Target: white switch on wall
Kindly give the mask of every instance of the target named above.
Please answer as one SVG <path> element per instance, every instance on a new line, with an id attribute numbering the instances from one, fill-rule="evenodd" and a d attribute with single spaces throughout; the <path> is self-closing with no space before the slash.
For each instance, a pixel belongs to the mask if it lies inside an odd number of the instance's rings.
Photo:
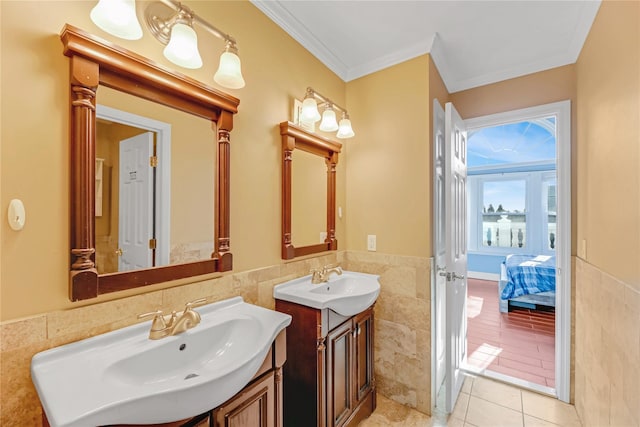
<path id="1" fill-rule="evenodd" d="M 370 251 L 376 251 L 376 235 L 368 235 L 367 238 L 367 250 Z"/>

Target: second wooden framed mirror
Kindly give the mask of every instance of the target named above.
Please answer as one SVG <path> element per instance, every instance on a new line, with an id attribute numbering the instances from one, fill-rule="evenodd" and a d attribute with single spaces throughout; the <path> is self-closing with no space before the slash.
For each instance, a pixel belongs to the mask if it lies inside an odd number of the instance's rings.
<path id="1" fill-rule="evenodd" d="M 281 122 L 280 129 L 282 148 L 282 244 L 281 253 L 282 259 L 288 260 L 297 257 L 337 249 L 337 241 L 335 231 L 336 193 L 336 166 L 342 145 L 326 138 L 313 134 L 290 122 Z M 296 227 L 299 234 L 313 234 L 319 230 L 320 242 L 315 244 L 306 239 L 300 240 L 294 240 L 294 234 L 292 230 L 292 222 L 304 220 L 293 216 L 315 216 L 322 207 L 304 210 L 305 206 L 315 205 L 316 198 L 320 198 L 321 205 L 326 199 L 326 230 L 313 229 L 309 231 L 303 226 Z M 313 173 L 313 177 L 326 183 L 326 189 L 301 189 L 293 193 L 295 175 L 293 170 L 296 166 L 300 167 L 295 171 L 306 174 Z M 324 160 L 326 173 L 326 181 L 315 166 L 311 168 L 307 167 L 301 162 L 293 164 L 294 150 L 300 150 L 313 156 L 317 156 L 317 160 Z M 316 227 L 317 221 L 313 220 L 308 227 Z M 303 245 L 295 246 L 294 242 L 303 241 Z M 310 177 L 304 176 L 305 180 Z"/>

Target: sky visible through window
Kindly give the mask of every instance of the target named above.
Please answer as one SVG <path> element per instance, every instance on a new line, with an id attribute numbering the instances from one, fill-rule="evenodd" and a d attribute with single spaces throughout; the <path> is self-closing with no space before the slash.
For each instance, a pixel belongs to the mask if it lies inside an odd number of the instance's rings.
<path id="1" fill-rule="evenodd" d="M 470 132 L 468 140 L 468 168 L 476 167 L 502 165 L 506 164 L 536 162 L 554 160 L 556 155 L 555 117 L 539 119 L 485 128 Z"/>
<path id="2" fill-rule="evenodd" d="M 526 184 L 524 180 L 506 180 L 504 181 L 492 181 L 484 182 L 483 204 L 485 209 L 490 209 L 491 205 L 496 212 L 501 206 L 504 211 L 512 213 L 518 212 L 521 213 L 525 212 Z"/>

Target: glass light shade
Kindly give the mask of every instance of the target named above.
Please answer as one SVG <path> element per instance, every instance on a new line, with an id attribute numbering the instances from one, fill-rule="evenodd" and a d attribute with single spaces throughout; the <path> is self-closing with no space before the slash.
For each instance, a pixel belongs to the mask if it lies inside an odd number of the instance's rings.
<path id="1" fill-rule="evenodd" d="M 242 75 L 241 68 L 241 63 L 239 57 L 233 52 L 226 51 L 221 54 L 220 59 L 219 67 L 214 76 L 214 81 L 224 87 L 232 89 L 239 89 L 245 87 L 245 82 Z"/>
<path id="2" fill-rule="evenodd" d="M 181 23 L 176 23 L 171 30 L 170 40 L 163 52 L 164 56 L 173 63 L 182 67 L 192 69 L 201 68 L 203 63 L 198 50 L 197 43 L 197 35 L 193 28 L 188 25 Z"/>
<path id="3" fill-rule="evenodd" d="M 91 10 L 90 15 L 91 20 L 101 29 L 106 32 L 117 37 L 130 40 L 136 40 L 141 38 L 143 34 L 141 27 L 137 18 L 135 6 L 135 0 L 99 0 L 98 4 Z"/>
<path id="4" fill-rule="evenodd" d="M 322 131 L 330 132 L 338 130 L 339 128 L 338 124 L 336 120 L 336 115 L 334 110 L 328 107 L 323 113 L 322 117 L 322 121 L 320 124 L 319 129 Z"/>
<path id="5" fill-rule="evenodd" d="M 320 120 L 321 118 L 320 114 L 318 110 L 317 103 L 315 99 L 311 97 L 308 97 L 303 100 L 300 116 L 300 121 L 307 123 L 314 123 Z"/>
<path id="6" fill-rule="evenodd" d="M 351 126 L 351 123 L 349 119 L 345 118 L 344 118 L 340 120 L 338 133 L 336 135 L 337 138 L 350 138 L 354 136 L 355 134 Z"/>

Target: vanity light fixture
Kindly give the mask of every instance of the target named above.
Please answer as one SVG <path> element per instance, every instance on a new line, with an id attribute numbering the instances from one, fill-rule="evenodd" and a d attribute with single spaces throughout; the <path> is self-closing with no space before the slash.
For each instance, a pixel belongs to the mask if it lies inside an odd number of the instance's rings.
<path id="1" fill-rule="evenodd" d="M 303 101 L 300 116 L 301 114 L 300 121 L 308 123 L 314 123 L 320 120 L 321 118 L 318 108 L 317 102 L 315 99 L 313 90 L 311 88 L 307 88 L 307 93 Z"/>
<path id="2" fill-rule="evenodd" d="M 336 136 L 339 138 L 344 139 L 353 137 L 355 134 L 352 128 L 351 123 L 349 116 L 346 112 L 343 112 L 342 118 L 339 123 L 339 128 Z"/>
<path id="3" fill-rule="evenodd" d="M 164 56 L 173 63 L 182 67 L 192 69 L 196 69 L 201 68 L 203 63 L 197 47 L 197 35 L 192 26 L 191 17 L 180 11 L 175 23 L 171 27 L 169 40 L 163 52 Z"/>
<path id="4" fill-rule="evenodd" d="M 319 126 L 320 131 L 332 132 L 337 130 L 337 138 L 345 139 L 353 137 L 355 134 L 352 128 L 347 110 L 334 103 L 334 102 L 320 94 L 310 87 L 308 87 L 302 106 L 300 113 L 300 121 L 304 123 L 313 123 L 322 120 Z M 336 117 L 336 109 L 342 112 L 342 118 L 338 124 Z M 319 106 L 317 100 L 320 100 L 320 108 L 324 109 L 321 117 L 319 111 Z"/>
<path id="5" fill-rule="evenodd" d="M 100 28 L 108 33 L 121 38 L 129 40 L 136 40 L 141 38 L 143 34 L 142 29 L 136 15 L 135 0 L 99 0 L 98 4 L 91 10 L 90 15 L 91 20 Z"/>
<path id="6" fill-rule="evenodd" d="M 175 0 L 160 0 L 150 3 L 145 10 L 145 21 L 149 30 L 155 38 L 166 46 L 163 52 L 164 56 L 173 63 L 182 67 L 193 69 L 202 67 L 202 60 L 197 46 L 198 38 L 195 28 L 196 24 L 208 32 L 225 41 L 225 46 L 220 58 L 219 67 L 213 77 L 214 81 L 224 87 L 232 89 L 240 89 L 246 85 L 242 75 L 236 40 L 231 36 L 223 32 L 195 14 L 190 8 Z M 142 37 L 142 32 L 135 13 L 135 0 L 100 0 L 91 13 L 91 19 L 103 30 L 115 36 L 127 39 L 138 39 Z"/>
<path id="7" fill-rule="evenodd" d="M 332 132 L 338 130 L 339 128 L 336 118 L 336 115 L 332 105 L 330 103 L 324 111 L 322 115 L 322 120 L 319 127 L 320 130 L 328 132 Z"/>
<path id="8" fill-rule="evenodd" d="M 224 87 L 238 90 L 246 85 L 241 72 L 241 63 L 237 53 L 237 46 L 234 38 L 213 26 L 198 16 L 188 7 L 174 0 L 161 0 L 151 3 L 145 10 L 145 20 L 150 31 L 160 42 L 169 46 L 173 44 L 174 30 L 177 25 L 184 24 L 180 32 L 185 31 L 193 34 L 189 38 L 193 56 L 200 56 L 197 50 L 197 39 L 194 28 L 196 23 L 211 34 L 225 41 L 225 47 L 220 59 L 219 67 L 214 76 L 214 81 Z M 184 61 L 177 58 L 180 53 L 172 51 L 173 55 L 169 56 L 165 48 L 165 57 L 177 65 L 189 68 L 199 68 L 202 64 L 200 59 L 200 65 L 196 67 L 197 62 Z M 170 7 L 168 11 L 166 6 Z"/>

